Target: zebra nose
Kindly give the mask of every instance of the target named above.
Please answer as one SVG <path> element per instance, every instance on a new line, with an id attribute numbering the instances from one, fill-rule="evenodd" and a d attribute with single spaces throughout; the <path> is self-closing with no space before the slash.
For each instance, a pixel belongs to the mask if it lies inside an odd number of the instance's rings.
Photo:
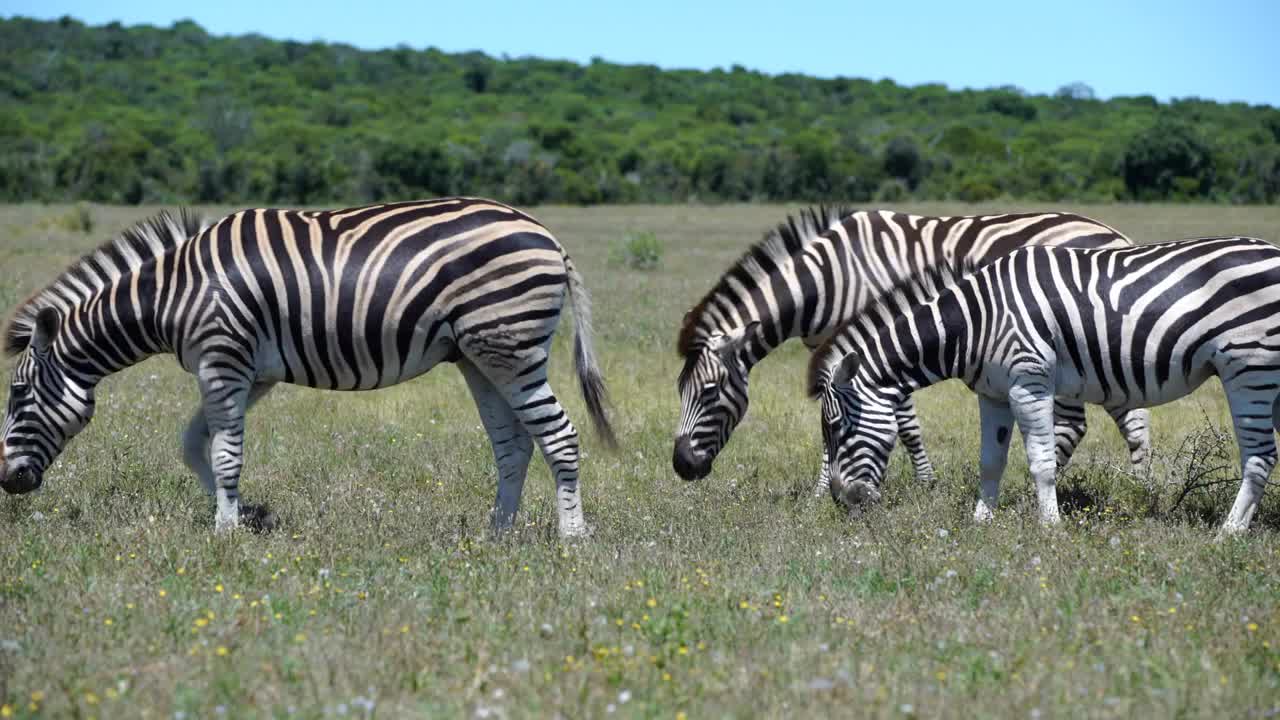
<path id="1" fill-rule="evenodd" d="M 24 494 L 39 488 L 42 482 L 42 473 L 28 466 L 24 465 L 12 470 L 7 464 L 0 472 L 0 488 L 10 494 Z"/>
<path id="2" fill-rule="evenodd" d="M 696 480 L 704 478 L 710 472 L 711 462 L 704 456 L 700 456 L 693 448 L 688 436 L 679 436 L 676 441 L 673 456 L 673 467 L 676 473 L 684 480 Z"/>

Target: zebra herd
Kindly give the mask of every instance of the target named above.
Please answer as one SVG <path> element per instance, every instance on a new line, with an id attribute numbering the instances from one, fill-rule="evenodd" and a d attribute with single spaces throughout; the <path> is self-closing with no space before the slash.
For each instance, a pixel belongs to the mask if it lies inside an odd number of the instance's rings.
<path id="1" fill-rule="evenodd" d="M 921 482 L 934 478 L 911 393 L 947 378 L 959 378 L 978 394 L 982 441 L 977 521 L 992 517 L 1013 427 L 1022 433 L 1044 523 L 1058 522 L 1055 480 L 1085 434 L 1084 402 L 1104 406 L 1127 440 L 1133 465 L 1142 469 L 1150 454 L 1148 407 L 1181 397 L 1215 374 L 1226 391 L 1241 451 L 1242 485 L 1223 530 L 1246 530 L 1277 458 L 1273 432 L 1280 417 L 1280 248 L 1252 238 L 1214 238 L 1138 246 L 1105 224 L 1067 213 L 940 217 L 816 208 L 789 218 L 747 251 L 686 316 L 678 336 L 680 410 L 672 466 L 683 479 L 704 478 L 748 408 L 748 377 L 753 366 L 791 337 L 813 349 L 807 388 L 820 401 L 824 456 L 816 490 L 849 507 L 878 498 L 892 445 L 901 438 Z M 18 494 L 40 487 L 44 471 L 93 416 L 95 387 L 102 378 L 155 354 L 170 354 L 197 379 L 201 399 L 182 438 L 184 461 L 216 500 L 215 529 L 273 526 L 274 515 L 239 501 L 246 411 L 278 382 L 339 390 L 366 390 L 404 383 L 444 361 L 460 367 L 490 440 L 499 476 L 492 525 L 501 532 L 515 519 L 535 441 L 553 472 L 560 533 L 568 537 L 587 534 L 579 492 L 579 436 L 546 379 L 551 340 L 565 302 L 573 308 L 575 368 L 591 419 L 606 444 L 614 445 L 602 373 L 594 353 L 589 296 L 569 256 L 546 228 L 519 209 L 479 198 L 446 198 L 327 211 L 245 210 L 208 223 L 188 213 L 146 219 L 78 261 L 16 309 L 6 332 L 5 350 L 16 356 L 4 425 L 0 488 Z"/>

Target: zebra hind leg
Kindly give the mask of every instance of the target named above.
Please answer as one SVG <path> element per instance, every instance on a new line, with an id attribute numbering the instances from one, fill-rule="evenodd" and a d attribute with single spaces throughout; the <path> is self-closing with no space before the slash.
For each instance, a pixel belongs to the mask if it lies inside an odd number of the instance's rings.
<path id="1" fill-rule="evenodd" d="M 203 405 L 194 412 L 182 438 L 184 463 L 197 477 L 208 495 L 216 496 L 215 474 L 210 459 L 211 436 Z M 265 505 L 251 505 L 240 503 L 239 510 L 241 523 L 252 530 L 260 532 L 268 532 L 276 528 L 279 522 L 278 516 Z M 274 387 L 274 383 L 259 383 L 252 386 L 246 401 L 245 413 Z"/>
<path id="2" fill-rule="evenodd" d="M 1274 433 L 1280 419 L 1280 398 L 1276 397 L 1275 386 L 1256 374 L 1246 372 L 1232 378 L 1226 389 L 1241 459 L 1242 480 L 1240 489 L 1220 533 L 1226 535 L 1237 534 L 1246 531 L 1263 497 L 1265 488 L 1277 459 L 1277 452 Z"/>
<path id="3" fill-rule="evenodd" d="M 489 437 L 498 471 L 498 488 L 492 515 L 492 526 L 495 533 L 500 533 L 511 528 L 518 511 L 532 451 L 532 440 L 523 423 L 517 418 L 504 396 L 472 362 L 464 358 L 457 363 L 466 381 L 477 407 L 482 422 Z"/>
<path id="4" fill-rule="evenodd" d="M 505 399 L 511 411 L 537 443 L 553 475 L 556 485 L 556 498 L 560 536 L 565 537 L 586 537 L 592 532 L 584 520 L 579 487 L 579 435 L 546 379 L 545 349 L 540 355 L 524 357 L 523 370 L 511 374 L 509 370 L 490 370 L 486 365 L 476 362 L 478 368 Z M 502 381 L 504 375 L 508 380 Z"/>

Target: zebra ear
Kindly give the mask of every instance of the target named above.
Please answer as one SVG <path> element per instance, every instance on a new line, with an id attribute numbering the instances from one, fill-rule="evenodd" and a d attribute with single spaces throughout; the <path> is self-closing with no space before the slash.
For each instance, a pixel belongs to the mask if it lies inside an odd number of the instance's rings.
<path id="1" fill-rule="evenodd" d="M 61 322 L 61 315 L 54 307 L 45 307 L 39 311 L 35 319 L 35 325 L 32 335 L 31 344 L 34 350 L 41 353 L 46 352 L 56 338 Z"/>
<path id="2" fill-rule="evenodd" d="M 850 352 L 845 355 L 837 365 L 831 377 L 830 384 L 849 383 L 857 370 L 859 363 L 859 358 L 856 353 Z"/>

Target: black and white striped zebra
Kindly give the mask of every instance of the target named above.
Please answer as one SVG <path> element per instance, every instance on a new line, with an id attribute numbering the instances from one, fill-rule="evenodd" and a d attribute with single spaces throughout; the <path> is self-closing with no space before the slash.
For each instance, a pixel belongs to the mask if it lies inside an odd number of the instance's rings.
<path id="1" fill-rule="evenodd" d="M 535 439 L 555 475 L 560 532 L 568 537 L 586 533 L 579 493 L 579 436 L 547 382 L 548 352 L 566 295 L 574 308 L 576 369 L 593 422 L 610 445 L 614 439 L 605 410 L 605 385 L 594 355 L 588 294 L 568 255 L 545 227 L 518 210 L 484 199 L 450 198 L 327 211 L 245 210 L 204 227 L 185 212 L 180 220 L 164 213 L 140 223 L 76 263 L 17 310 L 6 332 L 6 351 L 17 355 L 3 432 L 4 453 L 0 484 L 8 492 L 28 492 L 41 484 L 43 472 L 93 415 L 95 387 L 103 377 L 157 354 L 168 353 L 197 378 L 202 400 L 183 436 L 184 459 L 217 502 L 216 527 L 221 531 L 255 515 L 239 499 L 246 411 L 278 382 L 338 390 L 367 390 L 402 383 L 445 361 L 456 363 L 465 377 L 491 441 L 500 477 L 492 521 L 498 530 L 510 526 L 517 511 Z"/>
<path id="2" fill-rule="evenodd" d="M 1114 415 L 1175 400 L 1190 393 L 1211 376 L 1219 376 L 1226 393 L 1241 454 L 1242 485 L 1223 527 L 1226 533 L 1247 529 L 1277 458 L 1274 432 L 1280 419 L 1280 248 L 1259 239 L 1233 237 L 1189 240 L 1122 249 L 1024 248 L 1001 258 L 966 277 L 944 279 L 940 286 L 911 288 L 885 298 L 839 330 L 811 359 L 810 392 L 822 398 L 823 432 L 833 450 L 832 496 L 845 504 L 876 496 L 894 440 L 894 409 L 905 395 L 944 379 L 959 378 L 979 394 L 981 421 L 981 486 L 974 519 L 987 520 L 994 511 L 1014 424 L 1022 432 L 1043 523 L 1058 523 L 1053 405 L 1055 397 L 1101 405 Z"/>
<path id="3" fill-rule="evenodd" d="M 1106 225 L 1069 213 L 1035 213 L 956 217 L 929 217 L 881 211 L 852 212 L 823 208 L 806 210 L 782 223 L 743 255 L 685 317 L 677 348 L 685 363 L 676 386 L 681 398 L 681 413 L 675 437 L 672 467 L 684 479 L 704 478 L 748 408 L 748 375 L 754 366 L 784 341 L 797 336 L 811 348 L 820 345 L 837 327 L 902 280 L 937 267 L 965 273 L 1023 246 L 1130 247 L 1130 240 Z M 935 474 L 925 451 L 912 399 L 908 394 L 896 409 L 896 427 L 911 457 L 916 476 L 928 483 Z M 1086 432 L 1083 405 L 1066 400 L 1058 409 L 1057 445 L 1059 460 L 1064 466 Z M 1142 465 L 1149 450 L 1147 411 L 1137 410 L 1116 419 L 1129 445 L 1133 464 Z M 825 459 L 815 492 L 826 493 L 827 465 Z"/>

